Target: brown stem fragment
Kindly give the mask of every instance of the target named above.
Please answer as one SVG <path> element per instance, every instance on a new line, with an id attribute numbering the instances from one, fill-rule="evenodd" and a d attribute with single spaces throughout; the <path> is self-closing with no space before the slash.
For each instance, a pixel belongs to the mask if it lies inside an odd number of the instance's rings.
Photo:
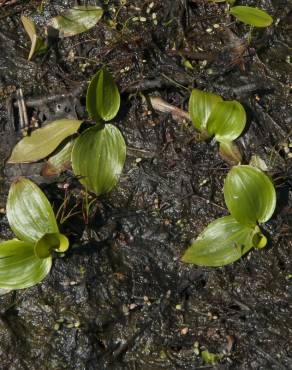
<path id="1" fill-rule="evenodd" d="M 176 120 L 186 120 L 190 121 L 191 119 L 189 113 L 168 103 L 160 97 L 155 97 L 151 96 L 149 97 L 152 108 L 157 111 L 164 113 L 169 113 L 171 114 L 173 119 Z"/>

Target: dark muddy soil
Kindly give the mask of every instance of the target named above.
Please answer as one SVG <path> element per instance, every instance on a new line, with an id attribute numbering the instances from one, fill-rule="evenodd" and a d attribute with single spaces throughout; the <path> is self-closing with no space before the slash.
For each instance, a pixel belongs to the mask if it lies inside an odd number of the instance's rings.
<path id="1" fill-rule="evenodd" d="M 257 5 L 273 15 L 274 25 L 267 29 L 253 30 L 250 46 L 243 42 L 249 28 L 233 21 L 226 12 L 226 4 L 197 0 L 154 0 L 100 1 L 106 12 L 101 22 L 88 33 L 53 42 L 48 55 L 27 62 L 29 42 L 20 22 L 20 14 L 31 16 L 42 33 L 47 20 L 73 5 L 73 1 L 43 1 L 44 12 L 38 13 L 39 1 L 0 1 L 0 80 L 1 240 L 12 237 L 5 215 L 5 201 L 11 180 L 20 174 L 28 176 L 41 185 L 57 209 L 65 195 L 64 183 L 69 184 L 72 204 L 80 198 L 80 187 L 69 170 L 58 178 L 45 179 L 40 176 L 41 164 L 14 166 L 4 164 L 13 146 L 20 137 L 18 108 L 13 106 L 15 89 L 22 88 L 30 118 L 43 123 L 59 117 L 87 117 L 84 106 L 84 87 L 89 78 L 106 63 L 121 87 L 123 106 L 115 122 L 124 135 L 128 149 L 126 166 L 119 184 L 112 193 L 97 199 L 86 228 L 81 213 L 64 224 L 64 230 L 71 239 L 71 250 L 62 258 L 55 258 L 51 273 L 40 285 L 0 296 L 0 370 L 44 369 L 153 370 L 196 369 L 273 370 L 292 369 L 291 270 L 292 203 L 291 142 L 291 3 L 285 0 L 237 1 L 243 5 Z M 248 127 L 238 142 L 244 154 L 246 164 L 255 153 L 265 161 L 277 187 L 278 205 L 275 215 L 264 227 L 269 239 L 269 245 L 262 250 L 253 250 L 238 262 L 222 268 L 204 268 L 182 264 L 180 258 L 192 239 L 196 237 L 211 220 L 226 214 L 222 191 L 224 179 L 230 167 L 218 154 L 217 144 L 195 141 L 195 132 L 191 124 L 153 110 L 142 97 L 157 96 L 185 110 L 192 86 L 221 94 L 226 99 L 238 99 L 248 111 Z M 203 350 L 222 355 L 216 365 L 204 364 L 201 355 Z M 56 94 L 65 94 L 56 100 L 47 98 Z M 189 61 L 193 69 L 184 68 L 185 61 Z"/>

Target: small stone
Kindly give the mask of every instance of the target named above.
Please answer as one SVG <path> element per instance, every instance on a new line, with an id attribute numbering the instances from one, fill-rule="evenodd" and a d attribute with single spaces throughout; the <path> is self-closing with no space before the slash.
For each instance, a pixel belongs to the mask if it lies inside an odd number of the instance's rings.
<path id="1" fill-rule="evenodd" d="M 189 332 L 189 328 L 185 327 L 186 328 L 181 329 L 181 335 L 185 335 Z"/>

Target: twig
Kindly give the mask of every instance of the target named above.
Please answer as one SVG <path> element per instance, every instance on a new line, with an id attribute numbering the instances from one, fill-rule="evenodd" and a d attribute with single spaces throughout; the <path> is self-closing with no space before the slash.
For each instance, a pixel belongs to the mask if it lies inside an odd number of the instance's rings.
<path id="1" fill-rule="evenodd" d="M 82 82 L 74 89 L 70 91 L 59 94 L 50 95 L 46 97 L 32 98 L 26 100 L 26 106 L 29 107 L 36 108 L 47 104 L 52 103 L 66 99 L 72 97 L 78 97 L 84 93 L 88 82 Z M 165 76 L 163 77 L 159 77 L 155 79 L 151 80 L 143 80 L 122 88 L 121 91 L 125 93 L 135 93 L 141 91 L 147 91 L 151 90 L 160 89 L 164 87 L 169 87 L 174 85 L 178 85 L 185 88 L 182 84 L 177 82 L 173 80 L 167 80 Z M 17 107 L 17 103 L 13 105 Z"/>
<path id="2" fill-rule="evenodd" d="M 18 107 L 19 113 L 19 128 L 22 129 L 24 128 L 24 119 L 22 109 L 21 98 L 19 92 L 19 90 L 17 90 L 16 94 L 17 100 L 16 102 Z"/>
<path id="3" fill-rule="evenodd" d="M 81 84 L 77 86 L 78 87 L 71 91 L 66 93 L 50 95 L 46 97 L 42 97 L 29 99 L 26 100 L 26 106 L 28 107 L 32 107 L 36 108 L 47 104 L 56 102 L 57 101 L 61 101 L 68 98 L 72 97 L 76 97 L 84 92 L 86 87 L 86 83 L 81 83 Z M 17 107 L 17 102 L 13 104 Z"/>
<path id="4" fill-rule="evenodd" d="M 163 113 L 171 113 L 171 114 L 174 119 L 176 118 L 180 118 L 185 119 L 190 121 L 190 117 L 189 113 L 168 103 L 160 97 L 156 97 L 150 96 L 149 99 L 153 109 Z"/>
<path id="5" fill-rule="evenodd" d="M 23 93 L 22 89 L 18 89 L 16 93 L 17 103 L 17 104 L 19 111 L 19 125 L 20 130 L 26 128 L 28 128 L 29 124 L 28 115 L 27 116 L 27 111 L 23 95 Z"/>

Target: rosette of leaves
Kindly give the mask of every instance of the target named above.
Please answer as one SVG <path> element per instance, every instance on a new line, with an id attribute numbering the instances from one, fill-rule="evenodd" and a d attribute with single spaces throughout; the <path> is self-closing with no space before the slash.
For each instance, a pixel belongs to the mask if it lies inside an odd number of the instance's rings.
<path id="1" fill-rule="evenodd" d="M 125 162 L 126 154 L 126 144 L 120 131 L 115 125 L 106 122 L 111 120 L 117 115 L 120 105 L 120 94 L 117 86 L 111 74 L 105 68 L 98 71 L 93 77 L 88 87 L 86 99 L 86 107 L 91 119 L 96 123 L 82 133 L 78 136 L 78 131 L 83 121 L 70 119 L 63 119 L 55 121 L 33 131 L 18 142 L 14 148 L 8 162 L 13 163 L 29 163 L 38 161 L 49 157 L 42 170 L 44 176 L 56 175 L 72 166 L 74 173 L 87 190 L 99 195 L 110 191 L 117 183 Z"/>
<path id="2" fill-rule="evenodd" d="M 9 289 L 23 289 L 35 285 L 45 278 L 50 271 L 52 264 L 52 254 L 54 251 L 59 252 L 63 252 L 67 250 L 69 246 L 69 242 L 65 235 L 60 233 L 52 207 L 45 195 L 38 186 L 28 179 L 23 177 L 18 177 L 12 184 L 10 188 L 7 203 L 7 216 L 10 226 L 17 238 L 0 243 L 0 288 Z"/>
<path id="3" fill-rule="evenodd" d="M 118 128 L 112 124 L 106 123 L 114 118 L 118 112 L 120 105 L 120 94 L 114 80 L 109 72 L 105 69 L 101 69 L 93 77 L 87 89 L 86 102 L 87 110 L 92 120 L 98 123 L 94 126 L 86 130 L 77 138 L 72 151 L 72 163 L 73 171 L 87 190 L 99 195 L 110 191 L 117 183 L 125 162 L 126 154 L 126 145 L 122 135 Z"/>
<path id="4" fill-rule="evenodd" d="M 276 194 L 274 186 L 269 177 L 262 171 L 254 167 L 247 165 L 240 165 L 232 168 L 229 172 L 225 181 L 224 188 L 224 196 L 230 215 L 218 219 L 210 223 L 207 227 L 192 244 L 181 259 L 185 262 L 198 265 L 211 266 L 221 266 L 232 263 L 240 258 L 249 251 L 252 247 L 261 248 L 266 245 L 267 240 L 260 230 L 259 224 L 268 221 L 271 217 L 275 209 L 276 203 Z"/>
<path id="5" fill-rule="evenodd" d="M 200 131 L 202 138 L 206 139 L 214 135 L 215 139 L 219 142 L 219 146 L 220 154 L 224 157 L 229 158 L 231 162 L 236 163 L 241 162 L 241 157 L 239 151 L 233 141 L 239 137 L 243 131 L 246 123 L 246 114 L 242 105 L 237 101 L 223 101 L 222 97 L 216 94 L 202 91 L 197 89 L 193 89 L 189 101 L 189 111 L 192 122 L 195 128 Z"/>

